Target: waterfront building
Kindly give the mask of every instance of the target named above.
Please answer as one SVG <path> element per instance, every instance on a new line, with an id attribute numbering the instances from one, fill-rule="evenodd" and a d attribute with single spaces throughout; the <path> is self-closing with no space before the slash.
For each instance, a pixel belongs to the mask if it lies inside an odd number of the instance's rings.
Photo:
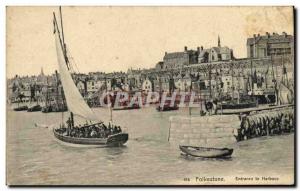
<path id="1" fill-rule="evenodd" d="M 191 75 L 189 73 L 183 74 L 180 73 L 179 75 L 174 78 L 174 82 L 175 86 L 178 91 L 183 91 L 187 92 L 190 91 L 191 85 L 191 80 L 192 82 Z"/>
<path id="2" fill-rule="evenodd" d="M 247 57 L 250 58 L 263 58 L 268 56 L 277 55 L 293 55 L 294 53 L 294 38 L 292 35 L 288 35 L 285 31 L 281 35 L 276 33 L 271 34 L 267 32 L 266 31 L 266 35 L 254 34 L 252 38 L 248 38 L 247 41 Z"/>
<path id="3" fill-rule="evenodd" d="M 131 89 L 132 90 L 137 90 L 141 88 L 142 84 L 142 71 L 140 69 L 136 70 L 131 68 L 132 69 L 128 69 L 127 74 L 127 80 L 129 85 Z"/>
<path id="4" fill-rule="evenodd" d="M 94 93 L 103 85 L 102 81 L 91 80 L 87 80 L 89 81 L 86 81 L 87 91 L 88 94 L 93 93 Z"/>
<path id="5" fill-rule="evenodd" d="M 41 73 L 37 76 L 36 81 L 38 84 L 47 84 L 47 76 L 44 74 L 43 69 L 42 67 L 41 69 Z"/>
<path id="6" fill-rule="evenodd" d="M 127 73 L 123 72 L 114 72 L 110 73 L 96 72 L 91 72 L 88 74 L 71 74 L 79 90 L 83 95 L 88 96 L 105 90 L 124 91 L 163 91 L 167 92 L 178 91 L 189 91 L 192 84 L 192 91 L 200 92 L 202 96 L 208 99 L 217 98 L 221 95 L 233 96 L 238 93 L 245 95 L 263 96 L 274 95 L 276 84 L 281 85 L 282 84 L 289 90 L 294 88 L 294 82 L 293 36 L 283 33 L 281 36 L 275 33 L 271 35 L 267 33 L 266 36 L 255 35 L 255 38 L 249 38 L 247 41 L 248 57 L 239 59 L 235 58 L 232 50 L 226 46 L 221 46 L 220 37 L 216 47 L 209 48 L 197 47 L 197 50 L 189 50 L 186 46 L 182 52 L 165 53 L 163 60 L 157 63 L 154 68 L 146 69 L 128 69 Z M 32 76 L 16 77 L 8 81 L 10 97 L 15 97 L 13 92 L 17 89 L 22 93 L 29 95 L 30 88 L 28 86 L 35 84 L 39 87 L 45 85 L 52 87 L 56 86 L 58 74 L 50 76 L 45 76 L 41 68 L 41 73 L 37 76 Z M 261 50 L 264 46 L 265 50 Z"/>
<path id="7" fill-rule="evenodd" d="M 165 62 L 161 61 L 159 62 L 155 65 L 155 69 L 156 71 L 160 71 L 160 70 L 164 69 L 164 63 Z"/>
<path id="8" fill-rule="evenodd" d="M 219 61 L 226 61 L 234 59 L 233 54 L 233 50 L 229 48 L 226 46 L 222 47 L 221 44 L 219 36 L 218 38 L 218 46 L 207 49 L 203 49 L 202 45 L 199 51 L 199 49 L 198 48 L 199 54 L 198 59 L 198 63 L 216 62 Z"/>
<path id="9" fill-rule="evenodd" d="M 170 70 L 183 67 L 184 66 L 196 64 L 201 63 L 206 63 L 222 61 L 226 61 L 233 60 L 234 58 L 233 54 L 233 50 L 229 48 L 226 46 L 221 46 L 220 38 L 218 36 L 218 46 L 206 49 L 203 48 L 203 46 L 199 47 L 197 47 L 197 50 L 189 50 L 186 45 L 183 52 L 170 52 L 172 53 L 165 52 L 165 54 L 163 58 L 163 61 L 158 62 L 155 67 L 156 72 L 157 71 L 166 70 Z"/>
<path id="10" fill-rule="evenodd" d="M 87 89 L 86 82 L 81 80 L 77 80 L 77 82 L 75 83 L 79 91 L 84 98 L 87 93 Z"/>
<path id="11" fill-rule="evenodd" d="M 143 81 L 142 86 L 142 91 L 146 93 L 151 92 L 153 89 L 153 85 L 151 81 L 150 81 L 148 77 L 147 79 Z"/>
<path id="12" fill-rule="evenodd" d="M 169 69 L 181 67 L 185 65 L 193 64 L 198 63 L 198 56 L 199 52 L 194 50 L 188 50 L 187 46 L 185 46 L 183 52 L 175 52 L 169 53 L 165 52 L 165 54 L 163 58 L 163 68 L 165 69 Z"/>

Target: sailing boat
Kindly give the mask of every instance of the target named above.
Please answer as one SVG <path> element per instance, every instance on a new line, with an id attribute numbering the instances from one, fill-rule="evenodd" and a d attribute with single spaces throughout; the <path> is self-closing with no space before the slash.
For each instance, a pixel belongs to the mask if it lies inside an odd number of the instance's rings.
<path id="1" fill-rule="evenodd" d="M 64 93 L 59 94 L 59 85 L 60 85 L 58 76 L 57 71 L 55 71 L 56 83 L 55 89 L 51 88 L 52 91 L 55 90 L 55 96 L 49 96 L 50 90 L 48 82 L 48 78 L 47 81 L 47 88 L 46 93 L 45 106 L 41 109 L 43 113 L 56 112 L 62 112 L 67 111 L 67 107 L 65 103 L 65 98 L 63 94 Z"/>
<path id="2" fill-rule="evenodd" d="M 53 129 L 54 136 L 59 140 L 67 143 L 84 145 L 107 146 L 118 146 L 122 145 L 127 142 L 128 138 L 128 133 L 122 133 L 121 127 L 116 126 L 112 127 L 110 123 L 107 127 L 91 109 L 87 104 L 80 93 L 75 84 L 70 73 L 70 63 L 67 55 L 66 46 L 64 39 L 62 20 L 61 8 L 60 6 L 61 30 L 61 34 L 54 12 L 53 14 L 54 18 L 53 19 L 55 40 L 56 46 L 57 56 L 62 86 L 63 87 L 67 105 L 70 112 L 70 116 L 65 125 L 64 123 L 59 127 Z M 87 122 L 82 125 L 79 124 L 80 120 L 84 120 Z M 77 124 L 75 124 L 75 120 L 75 116 Z"/>
<path id="3" fill-rule="evenodd" d="M 31 90 L 31 91 L 35 92 L 33 94 L 35 95 L 31 96 L 30 102 L 31 104 L 32 98 L 34 102 L 35 101 L 34 97 L 36 97 L 36 103 L 32 103 L 34 104 L 28 108 L 27 112 L 34 112 L 41 111 L 42 108 L 39 104 L 39 97 L 36 96 L 35 93 L 36 86 L 34 85 Z"/>
<path id="4" fill-rule="evenodd" d="M 28 110 L 28 106 L 26 105 L 21 106 L 19 105 L 20 101 L 18 102 L 18 106 L 12 110 L 17 111 L 24 111 Z"/>
<path id="5" fill-rule="evenodd" d="M 18 97 L 17 106 L 17 107 L 12 109 L 15 111 L 24 111 L 28 109 L 28 106 L 26 105 L 21 105 L 20 107 L 20 102 L 23 102 L 23 98 L 25 97 L 23 93 L 22 95 L 19 91 L 19 89 L 17 93 L 18 93 L 17 99 Z"/>
<path id="6" fill-rule="evenodd" d="M 42 108 L 37 102 L 37 104 L 32 106 L 28 108 L 27 112 L 32 112 L 41 111 L 42 109 Z"/>
<path id="7" fill-rule="evenodd" d="M 232 64 L 231 68 L 232 66 L 231 73 L 231 96 L 229 99 L 225 99 L 223 98 L 219 107 L 223 109 L 237 109 L 254 108 L 258 106 L 258 104 L 257 100 L 253 95 L 253 86 L 252 63 L 252 59 L 251 61 L 251 85 L 251 96 L 247 95 L 242 95 L 242 97 L 241 98 L 240 87 L 240 81 L 241 77 L 239 69 L 238 72 L 238 76 L 234 75 L 233 66 Z M 235 87 L 234 78 L 237 78 L 237 87 Z M 235 94 L 237 95 L 235 99 Z"/>
<path id="8" fill-rule="evenodd" d="M 156 108 L 157 111 L 159 112 L 170 111 L 174 110 L 178 110 L 179 108 L 176 103 L 175 101 L 174 105 L 171 105 L 171 101 L 170 100 L 166 101 L 165 101 L 163 106 L 161 106 L 162 98 L 162 84 L 160 76 L 159 78 L 158 76 L 159 80 L 159 86 L 160 90 L 159 97 L 159 103 L 157 107 Z M 170 94 L 171 94 L 170 90 L 169 93 Z"/>

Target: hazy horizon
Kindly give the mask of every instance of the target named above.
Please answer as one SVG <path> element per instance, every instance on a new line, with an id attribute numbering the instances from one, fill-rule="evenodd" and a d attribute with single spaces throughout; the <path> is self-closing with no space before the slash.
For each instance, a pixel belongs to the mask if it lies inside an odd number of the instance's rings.
<path id="1" fill-rule="evenodd" d="M 221 39 L 221 45 L 233 49 L 235 58 L 246 58 L 246 39 L 258 33 L 263 35 L 267 32 L 276 32 L 280 34 L 284 31 L 293 35 L 293 7 L 96 7 L 73 7 L 62 7 L 65 41 L 81 73 L 96 72 L 106 72 L 121 71 L 125 72 L 130 68 L 136 69 L 153 68 L 157 62 L 162 60 L 165 52 L 183 52 L 184 46 L 195 50 L 199 46 L 206 48 L 217 46 L 218 34 Z M 6 15 L 6 67 L 6 74 L 8 79 L 16 75 L 38 75 L 43 67 L 45 75 L 52 74 L 58 68 L 53 33 L 52 12 L 55 11 L 58 17 L 58 7 L 8 7 Z"/>

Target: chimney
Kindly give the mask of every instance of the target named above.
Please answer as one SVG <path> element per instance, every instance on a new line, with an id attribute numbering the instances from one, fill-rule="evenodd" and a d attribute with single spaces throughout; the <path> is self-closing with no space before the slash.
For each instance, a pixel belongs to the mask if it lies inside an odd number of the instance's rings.
<path id="1" fill-rule="evenodd" d="M 257 36 L 260 37 L 260 36 L 259 32 Z"/>
<path id="2" fill-rule="evenodd" d="M 167 52 L 165 52 L 165 55 L 167 55 Z"/>
<path id="3" fill-rule="evenodd" d="M 256 34 L 254 34 L 253 36 L 254 40 L 256 38 Z"/>
<path id="4" fill-rule="evenodd" d="M 184 51 L 187 51 L 187 46 L 185 46 L 184 49 Z"/>
<path id="5" fill-rule="evenodd" d="M 267 39 L 268 38 L 270 37 L 270 33 L 268 32 L 266 32 Z"/>
<path id="6" fill-rule="evenodd" d="M 201 49 L 202 52 L 203 50 L 203 46 L 202 45 L 200 49 Z"/>
<path id="7" fill-rule="evenodd" d="M 284 37 L 287 37 L 287 33 L 286 32 L 282 32 L 282 35 L 284 35 Z"/>
<path id="8" fill-rule="evenodd" d="M 199 54 L 200 50 L 200 47 L 197 47 L 197 51 Z"/>

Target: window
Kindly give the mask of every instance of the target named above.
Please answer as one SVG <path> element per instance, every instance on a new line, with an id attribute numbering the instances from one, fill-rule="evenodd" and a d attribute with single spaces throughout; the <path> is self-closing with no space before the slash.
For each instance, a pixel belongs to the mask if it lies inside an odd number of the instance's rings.
<path id="1" fill-rule="evenodd" d="M 254 53 L 253 55 L 254 52 L 254 48 L 253 45 L 250 45 L 250 57 L 253 58 L 254 57 Z"/>

